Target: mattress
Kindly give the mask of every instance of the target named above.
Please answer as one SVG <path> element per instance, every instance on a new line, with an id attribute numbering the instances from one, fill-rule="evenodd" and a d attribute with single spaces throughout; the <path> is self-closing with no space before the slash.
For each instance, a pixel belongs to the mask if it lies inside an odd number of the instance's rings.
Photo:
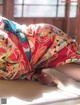
<path id="1" fill-rule="evenodd" d="M 60 102 L 64 102 L 72 100 L 76 100 L 80 98 L 80 94 L 79 87 L 78 89 L 71 85 L 71 84 L 64 89 L 63 90 L 58 88 L 55 86 L 51 86 L 43 85 L 35 81 L 19 80 L 0 80 L 0 100 L 1 104 L 12 105 L 19 105 L 17 104 L 22 105 L 48 105 L 46 104 L 51 105 L 53 105 L 54 102 L 54 105 L 56 105 Z M 78 87 L 79 85 L 80 84 L 78 81 Z"/>

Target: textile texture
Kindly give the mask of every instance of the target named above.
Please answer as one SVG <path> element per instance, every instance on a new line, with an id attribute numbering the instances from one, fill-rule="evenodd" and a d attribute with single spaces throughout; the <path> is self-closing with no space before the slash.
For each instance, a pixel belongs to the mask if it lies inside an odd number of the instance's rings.
<path id="1" fill-rule="evenodd" d="M 37 80 L 44 79 L 45 82 L 46 77 L 44 73 L 42 76 L 42 69 L 47 68 L 53 68 L 59 65 L 63 65 L 69 63 L 76 62 L 74 63 L 79 63 L 80 61 L 80 56 L 78 52 L 77 52 L 79 44 L 74 41 L 73 39 L 68 37 L 66 33 L 54 26 L 49 24 L 33 24 L 28 26 L 19 24 L 2 17 L 0 19 L 0 79 L 20 79 Z"/>

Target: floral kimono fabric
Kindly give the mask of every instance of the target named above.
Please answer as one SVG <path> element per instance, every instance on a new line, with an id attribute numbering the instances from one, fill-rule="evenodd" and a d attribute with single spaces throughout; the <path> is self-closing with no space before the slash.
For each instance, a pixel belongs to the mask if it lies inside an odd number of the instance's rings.
<path id="1" fill-rule="evenodd" d="M 80 56 L 78 52 L 77 51 L 79 45 L 73 39 L 68 37 L 63 31 L 52 25 L 48 24 L 33 24 L 28 26 L 24 25 L 20 25 L 16 23 L 5 18 L 1 17 L 0 22 L 0 79 L 20 79 L 39 80 L 43 78 L 41 73 L 42 69 L 47 68 L 53 68 L 59 65 L 63 65 L 69 63 L 76 62 L 74 63 L 79 63 L 80 61 Z M 45 78 L 46 80 L 46 77 Z"/>

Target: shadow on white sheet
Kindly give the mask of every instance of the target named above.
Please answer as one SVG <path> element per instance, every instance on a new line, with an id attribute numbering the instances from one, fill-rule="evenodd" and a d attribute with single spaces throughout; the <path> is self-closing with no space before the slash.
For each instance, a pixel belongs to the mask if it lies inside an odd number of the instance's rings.
<path id="1" fill-rule="evenodd" d="M 7 102 L 5 105 L 45 105 L 49 104 L 54 103 L 65 101 L 71 100 L 78 99 L 80 98 L 80 91 L 76 88 L 74 86 L 70 85 L 67 87 L 65 88 L 68 90 L 62 89 L 64 90 L 59 89 L 56 87 L 52 86 L 48 86 L 40 84 L 38 82 L 23 80 L 9 80 L 11 81 L 5 80 L 0 80 L 0 98 L 3 99 L 5 98 Z"/>

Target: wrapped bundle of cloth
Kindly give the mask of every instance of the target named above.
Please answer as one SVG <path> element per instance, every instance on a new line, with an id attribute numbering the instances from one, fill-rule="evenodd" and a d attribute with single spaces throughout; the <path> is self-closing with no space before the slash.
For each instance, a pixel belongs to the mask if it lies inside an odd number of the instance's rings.
<path id="1" fill-rule="evenodd" d="M 54 26 L 49 24 L 32 24 L 28 26 L 24 25 L 21 25 L 5 18 L 1 17 L 0 18 L 0 79 L 11 79 L 9 80 L 16 79 L 20 79 L 35 80 L 39 81 L 45 84 L 52 85 L 56 85 L 55 79 L 52 79 L 47 73 L 43 72 L 43 69 L 50 68 L 56 68 L 67 64 L 74 63 L 78 63 L 79 65 L 80 60 L 80 56 L 78 50 L 79 44 L 75 42 L 76 41 L 68 37 L 66 33 Z"/>

